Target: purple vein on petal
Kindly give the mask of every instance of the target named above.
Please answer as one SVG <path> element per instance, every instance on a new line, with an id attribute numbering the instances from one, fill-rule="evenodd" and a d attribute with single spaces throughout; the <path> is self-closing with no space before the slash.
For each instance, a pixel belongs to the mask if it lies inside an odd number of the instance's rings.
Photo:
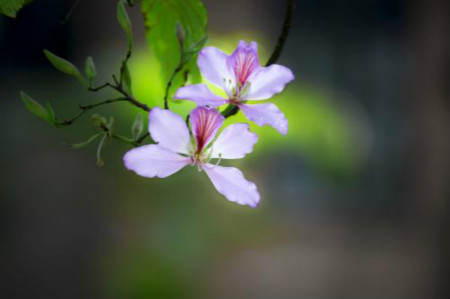
<path id="1" fill-rule="evenodd" d="M 190 115 L 190 122 L 193 133 L 196 141 L 197 147 L 197 153 L 201 153 L 207 145 L 214 137 L 217 131 L 223 124 L 224 118 L 217 110 L 213 108 L 202 107 L 198 107 L 192 111 Z"/>

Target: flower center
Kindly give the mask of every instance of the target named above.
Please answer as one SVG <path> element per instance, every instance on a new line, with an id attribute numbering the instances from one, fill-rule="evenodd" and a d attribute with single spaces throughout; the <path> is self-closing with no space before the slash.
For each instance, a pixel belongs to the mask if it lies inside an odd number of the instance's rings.
<path id="1" fill-rule="evenodd" d="M 242 97 L 247 91 L 251 84 L 251 82 L 250 81 L 246 81 L 243 85 L 239 82 L 234 83 L 232 80 L 223 78 L 223 80 L 225 84 L 225 91 L 226 91 L 229 98 L 229 102 L 233 104 L 236 104 L 242 101 Z"/>
<path id="2" fill-rule="evenodd" d="M 198 153 L 196 152 L 191 154 L 191 165 L 199 165 L 203 163 L 205 158 L 201 153 Z"/>
<path id="3" fill-rule="evenodd" d="M 193 152 L 190 154 L 191 164 L 193 166 L 197 166 L 198 170 L 201 171 L 202 171 L 201 165 L 203 164 L 210 163 L 213 158 L 212 158 L 210 153 L 208 156 L 207 151 L 206 151 L 202 153 Z M 222 155 L 220 152 L 218 156 L 216 159 L 217 159 L 215 162 L 215 166 L 219 165 L 222 159 Z"/>

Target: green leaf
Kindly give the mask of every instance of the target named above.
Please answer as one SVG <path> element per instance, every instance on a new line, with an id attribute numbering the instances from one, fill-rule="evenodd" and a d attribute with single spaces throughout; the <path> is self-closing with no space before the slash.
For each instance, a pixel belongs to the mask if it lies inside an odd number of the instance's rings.
<path id="1" fill-rule="evenodd" d="M 97 163 L 95 164 L 100 167 L 104 165 L 104 161 L 101 156 L 102 149 L 103 149 L 106 143 L 107 134 L 105 133 L 102 138 L 99 144 L 98 145 L 96 155 L 97 159 Z"/>
<path id="2" fill-rule="evenodd" d="M 86 61 L 85 69 L 86 75 L 88 79 L 89 83 L 89 86 L 92 87 L 93 81 L 97 73 L 95 65 L 92 57 L 90 56 L 89 56 Z"/>
<path id="3" fill-rule="evenodd" d="M 42 119 L 48 122 L 48 113 L 46 109 L 39 103 L 33 99 L 25 93 L 21 91 L 20 94 L 21 98 L 24 103 L 26 108 L 32 113 Z"/>
<path id="4" fill-rule="evenodd" d="M 182 58 L 181 53 L 190 53 L 188 57 L 183 58 L 187 60 L 185 66 L 176 76 L 172 83 L 171 93 L 169 95 L 170 99 L 174 93 L 185 81 L 184 75 L 187 71 L 190 76 L 191 83 L 198 83 L 201 78 L 196 63 L 197 54 L 203 45 L 206 37 L 207 12 L 204 6 L 200 0 L 143 0 L 141 4 L 141 9 L 145 19 L 145 23 L 147 30 L 146 37 L 149 45 L 156 58 L 160 61 L 162 68 L 164 80 L 164 84 L 166 84 Z M 182 41 L 182 45 L 178 44 Z"/>
<path id="5" fill-rule="evenodd" d="M 56 126 L 60 125 L 59 124 L 56 118 L 54 111 L 49 102 L 47 102 L 46 105 L 47 121 L 52 124 Z"/>
<path id="6" fill-rule="evenodd" d="M 79 149 L 84 147 L 90 144 L 91 143 L 101 135 L 104 133 L 98 133 L 92 136 L 88 139 L 85 141 L 79 143 L 73 144 L 70 146 L 74 149 Z"/>
<path id="7" fill-rule="evenodd" d="M 60 124 L 56 118 L 54 111 L 49 102 L 46 103 L 46 107 L 43 106 L 38 102 L 33 99 L 25 93 L 21 91 L 20 94 L 21 98 L 25 105 L 28 110 L 35 115 L 49 123 L 55 126 L 59 126 Z"/>
<path id="8" fill-rule="evenodd" d="M 12 18 L 15 18 L 18 12 L 26 5 L 32 2 L 34 0 L 0 0 L 0 14 L 2 14 L 8 16 Z"/>
<path id="9" fill-rule="evenodd" d="M 118 3 L 117 14 L 118 21 L 120 25 L 124 30 L 127 36 L 128 42 L 128 47 L 129 51 L 131 51 L 133 47 L 133 43 L 132 28 L 130 20 L 123 1 L 119 1 Z"/>
<path id="10" fill-rule="evenodd" d="M 88 87 L 88 83 L 84 77 L 82 76 L 77 67 L 70 62 L 60 57 L 59 57 L 47 50 L 44 50 L 44 53 L 47 58 L 54 67 L 58 70 L 66 74 L 73 76 L 82 84 L 87 87 Z"/>
<path id="11" fill-rule="evenodd" d="M 141 114 L 137 114 L 132 126 L 132 134 L 133 140 L 137 140 L 143 132 L 144 124 Z"/>

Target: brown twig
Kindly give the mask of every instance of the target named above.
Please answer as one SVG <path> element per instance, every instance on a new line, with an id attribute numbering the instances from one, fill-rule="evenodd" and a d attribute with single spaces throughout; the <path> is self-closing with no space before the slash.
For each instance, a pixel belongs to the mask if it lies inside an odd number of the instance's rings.
<path id="1" fill-rule="evenodd" d="M 282 30 L 280 34 L 276 45 L 274 50 L 271 55 L 266 64 L 266 66 L 276 63 L 280 56 L 282 52 L 289 33 L 292 26 L 292 18 L 294 10 L 294 0 L 287 0 L 287 6 L 286 13 L 284 19 Z M 222 112 L 222 115 L 226 118 L 235 115 L 239 111 L 239 107 L 230 103 Z"/>

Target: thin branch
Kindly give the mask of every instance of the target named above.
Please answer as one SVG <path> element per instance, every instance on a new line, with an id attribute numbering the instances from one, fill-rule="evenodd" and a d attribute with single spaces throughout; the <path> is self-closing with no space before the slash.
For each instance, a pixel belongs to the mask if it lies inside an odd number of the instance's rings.
<path id="1" fill-rule="evenodd" d="M 87 112 L 92 109 L 96 108 L 96 107 L 104 105 L 122 101 L 129 101 L 125 98 L 117 98 L 113 99 L 109 99 L 104 101 L 89 105 L 78 105 L 81 110 L 77 115 L 69 119 L 60 122 L 59 125 L 64 126 L 70 125 L 72 124 Z"/>
<path id="2" fill-rule="evenodd" d="M 145 104 L 133 98 L 123 87 L 123 80 L 125 68 L 125 66 L 130 58 L 131 56 L 131 52 L 132 51 L 128 50 L 125 58 L 122 62 L 119 79 L 119 81 L 115 75 L 112 76 L 114 83 L 114 84 L 107 82 L 97 87 L 92 87 L 88 89 L 89 91 L 96 92 L 104 88 L 108 87 L 118 92 L 124 96 L 125 97 L 125 101 L 127 101 L 139 108 L 147 112 L 148 112 L 152 109 Z"/>
<path id="3" fill-rule="evenodd" d="M 166 86 L 166 88 L 164 98 L 164 107 L 165 109 L 169 109 L 168 101 L 168 97 L 169 91 L 177 74 L 182 70 L 186 63 L 187 62 L 184 55 L 185 55 L 183 47 L 183 44 L 180 43 L 180 60 L 177 66 L 174 70 L 170 77 Z M 185 76 L 185 79 L 187 79 L 187 76 Z"/>
<path id="4" fill-rule="evenodd" d="M 96 103 L 89 105 L 79 105 L 79 108 L 84 111 L 88 111 L 89 110 L 97 107 L 103 105 L 117 102 L 124 101 L 128 101 L 128 99 L 124 98 L 120 97 L 122 98 L 119 98 L 111 99 Z"/>
<path id="5" fill-rule="evenodd" d="M 171 75 L 167 84 L 166 87 L 164 98 L 164 107 L 165 109 L 169 109 L 168 100 L 168 96 L 170 88 L 176 75 L 180 72 L 184 65 L 184 63 L 180 62 Z"/>
<path id="6" fill-rule="evenodd" d="M 120 86 L 113 86 L 112 88 L 123 95 L 126 99 L 126 101 L 127 101 L 139 108 L 147 112 L 150 112 L 151 110 L 152 109 L 145 104 L 136 100 L 129 94 Z"/>
<path id="7" fill-rule="evenodd" d="M 65 17 L 64 20 L 60 21 L 60 24 L 66 24 L 69 20 L 69 19 L 71 16 L 73 12 L 77 6 L 79 4 L 80 0 L 76 0 Z"/>
<path id="8" fill-rule="evenodd" d="M 97 87 L 92 87 L 88 88 L 89 91 L 96 92 L 101 90 L 107 87 L 113 88 L 113 85 L 108 82 L 105 83 Z"/>
<path id="9" fill-rule="evenodd" d="M 128 61 L 130 58 L 132 54 L 131 50 L 132 49 L 128 48 L 127 53 L 125 58 L 122 62 L 122 64 L 120 69 L 119 86 L 122 87 L 123 83 L 124 74 L 125 70 L 125 68 L 127 65 Z"/>
<path id="10" fill-rule="evenodd" d="M 87 90 L 91 91 L 96 92 L 104 88 L 108 87 L 118 92 L 124 96 L 124 101 L 127 101 L 139 108 L 147 112 L 148 112 L 152 109 L 143 103 L 138 101 L 131 96 L 128 92 L 126 92 L 117 80 L 115 76 L 113 76 L 117 83 L 116 85 L 112 84 L 108 82 L 104 84 L 94 88 L 90 88 Z"/>
<path id="11" fill-rule="evenodd" d="M 136 146 L 142 143 L 146 138 L 150 136 L 148 132 L 146 133 L 136 140 L 135 141 L 135 146 Z"/>
<path id="12" fill-rule="evenodd" d="M 292 26 L 292 20 L 294 9 L 294 0 L 287 0 L 287 6 L 286 13 L 284 19 L 284 23 L 282 29 L 282 31 L 279 37 L 276 45 L 269 60 L 267 61 L 266 66 L 268 66 L 275 63 L 279 58 L 283 50 L 286 41 L 290 31 L 290 29 Z"/>
<path id="13" fill-rule="evenodd" d="M 119 81 L 117 79 L 115 74 L 113 74 L 112 77 L 116 87 L 119 86 Z"/>
<path id="14" fill-rule="evenodd" d="M 282 30 L 279 36 L 276 46 L 266 64 L 266 66 L 276 63 L 280 56 L 283 50 L 286 40 L 289 35 L 290 29 L 292 26 L 292 18 L 294 10 L 294 0 L 287 0 L 287 4 L 286 13 L 284 19 Z M 239 111 L 239 107 L 230 103 L 222 112 L 222 115 L 226 118 L 235 115 Z"/>

